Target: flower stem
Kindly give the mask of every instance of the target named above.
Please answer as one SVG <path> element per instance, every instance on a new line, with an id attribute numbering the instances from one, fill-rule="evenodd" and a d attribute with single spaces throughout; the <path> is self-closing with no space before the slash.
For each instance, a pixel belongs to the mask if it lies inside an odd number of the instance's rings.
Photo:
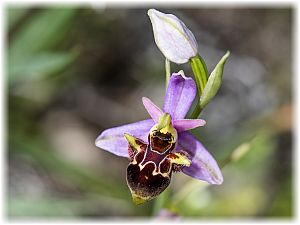
<path id="1" fill-rule="evenodd" d="M 197 119 L 199 116 L 202 110 L 201 106 L 200 108 L 199 99 L 198 102 L 195 108 L 190 117 L 192 118 L 190 119 Z"/>
<path id="2" fill-rule="evenodd" d="M 187 183 L 185 185 L 181 190 L 174 195 L 172 199 L 172 203 L 171 203 L 173 207 L 176 207 L 182 203 L 192 192 L 201 190 L 207 188 L 209 185 L 209 183 L 193 179 Z"/>
<path id="3" fill-rule="evenodd" d="M 166 80 L 166 90 L 167 90 L 171 74 L 170 63 L 170 61 L 166 58 L 165 62 L 165 66 Z"/>
<path id="4" fill-rule="evenodd" d="M 198 103 L 197 104 L 191 116 L 192 119 L 197 119 L 200 114 L 202 110 L 202 109 L 200 106 L 200 98 L 203 93 L 204 89 L 208 79 L 208 71 L 205 63 L 201 56 L 198 53 L 196 56 L 190 59 L 190 63 L 195 77 L 198 89 L 199 97 Z"/>
<path id="5" fill-rule="evenodd" d="M 170 188 L 167 188 L 164 192 L 159 195 L 155 200 L 153 207 L 152 215 L 154 216 L 158 214 L 161 209 L 166 208 L 168 203 L 169 203 L 170 197 Z"/>

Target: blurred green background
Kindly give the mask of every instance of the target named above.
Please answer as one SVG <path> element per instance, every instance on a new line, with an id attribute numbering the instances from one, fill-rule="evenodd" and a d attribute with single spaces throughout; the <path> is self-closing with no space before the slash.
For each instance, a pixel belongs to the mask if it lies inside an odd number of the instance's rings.
<path id="1" fill-rule="evenodd" d="M 204 111 L 201 117 L 207 120 L 207 125 L 193 131 L 215 157 L 220 165 L 226 164 L 223 169 L 224 183 L 220 186 L 203 186 L 203 182 L 195 180 L 183 174 L 174 174 L 169 190 L 163 200 L 152 201 L 141 206 L 134 205 L 126 184 L 125 173 L 128 160 L 113 155 L 94 146 L 95 139 L 101 131 L 107 128 L 148 118 L 140 99 L 145 95 L 162 107 L 164 98 L 164 58 L 155 44 L 146 8 L 42 7 L 7 5 L 5 10 L 6 16 L 6 37 L 7 125 L 8 129 L 7 160 L 6 213 L 9 218 L 86 218 L 155 217 L 164 207 L 183 217 L 194 218 L 252 218 L 293 217 L 293 133 L 292 62 L 293 8 L 202 8 L 198 7 L 180 8 L 158 8 L 159 10 L 177 15 L 193 31 L 199 44 L 199 51 L 211 71 L 227 49 L 231 55 L 225 67 L 223 84 L 217 96 Z M 236 148 L 249 150 L 238 160 L 229 159 Z M 187 75 L 193 76 L 188 65 L 172 65 L 173 73 L 183 68 Z"/>

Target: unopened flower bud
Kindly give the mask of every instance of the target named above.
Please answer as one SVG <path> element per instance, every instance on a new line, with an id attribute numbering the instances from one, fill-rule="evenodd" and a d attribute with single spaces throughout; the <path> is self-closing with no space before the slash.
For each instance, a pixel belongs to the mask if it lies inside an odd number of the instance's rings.
<path id="1" fill-rule="evenodd" d="M 171 14 L 165 14 L 154 9 L 149 9 L 148 14 L 150 18 L 152 24 L 155 41 L 158 47 L 167 59 L 175 63 L 180 64 L 186 63 L 191 58 L 197 55 L 198 51 L 198 45 L 195 38 L 193 34 L 185 25 L 182 21 L 175 16 Z"/>

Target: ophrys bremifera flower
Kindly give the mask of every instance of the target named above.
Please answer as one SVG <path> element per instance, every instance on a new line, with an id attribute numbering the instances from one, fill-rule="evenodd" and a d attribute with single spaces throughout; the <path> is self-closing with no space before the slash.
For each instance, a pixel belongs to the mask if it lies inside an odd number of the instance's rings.
<path id="1" fill-rule="evenodd" d="M 196 95 L 197 89 L 194 80 L 185 76 L 181 73 L 173 73 L 170 80 L 166 94 L 163 111 L 148 98 L 143 98 L 143 103 L 151 118 L 149 119 L 130 124 L 108 129 L 102 132 L 96 140 L 96 146 L 115 154 L 119 156 L 128 157 L 131 161 L 127 168 L 127 183 L 130 189 L 133 199 L 137 203 L 142 203 L 156 197 L 168 187 L 173 172 L 177 172 L 181 171 L 189 176 L 214 184 L 221 184 L 223 180 L 222 174 L 215 160 L 212 156 L 198 140 L 188 130 L 205 125 L 205 121 L 201 119 L 184 119 L 189 110 Z"/>

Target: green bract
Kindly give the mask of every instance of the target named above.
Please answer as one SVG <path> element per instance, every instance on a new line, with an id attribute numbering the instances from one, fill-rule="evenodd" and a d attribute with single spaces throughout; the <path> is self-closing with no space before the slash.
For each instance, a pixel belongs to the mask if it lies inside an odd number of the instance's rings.
<path id="1" fill-rule="evenodd" d="M 214 69 L 209 77 L 206 85 L 205 86 L 203 93 L 200 98 L 200 108 L 203 109 L 211 100 L 216 94 L 221 86 L 223 75 L 224 66 L 230 54 L 230 53 L 228 50 L 226 53 L 219 62 Z"/>

